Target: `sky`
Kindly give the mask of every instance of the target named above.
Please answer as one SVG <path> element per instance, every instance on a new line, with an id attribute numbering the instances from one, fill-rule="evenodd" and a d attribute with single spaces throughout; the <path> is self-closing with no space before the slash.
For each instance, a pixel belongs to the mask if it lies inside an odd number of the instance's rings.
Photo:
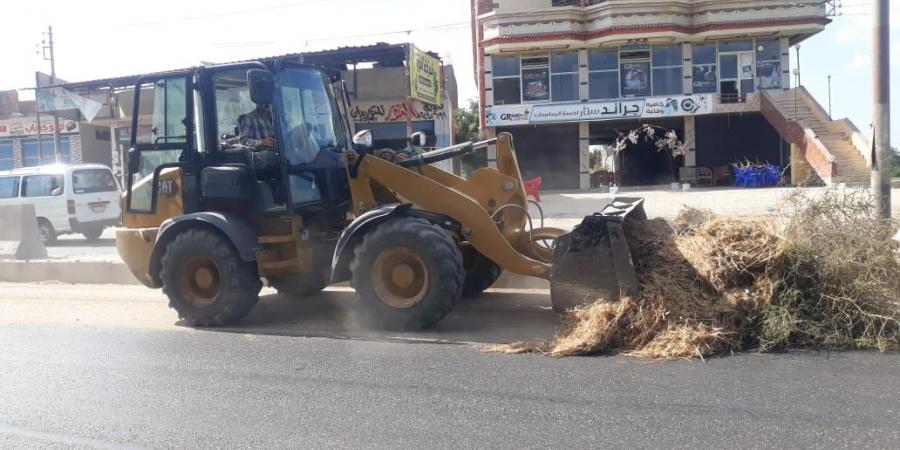
<path id="1" fill-rule="evenodd" d="M 33 87 L 35 70 L 49 71 L 49 65 L 37 52 L 48 24 L 54 27 L 58 76 L 70 82 L 188 67 L 203 62 L 225 62 L 264 56 L 384 42 L 413 42 L 421 48 L 439 53 L 447 64 L 455 66 L 461 103 L 477 96 L 473 74 L 469 0 L 291 0 L 217 1 L 155 0 L 151 2 L 123 2 L 119 0 L 82 0 L 78 2 L 47 0 L 36 2 L 14 1 L 4 5 L 4 20 L 0 30 L 0 42 L 4 43 L 5 56 L 0 73 L 0 90 Z M 871 58 L 872 0 L 843 0 L 841 14 L 821 33 L 801 44 L 801 82 L 828 108 L 827 76 L 832 75 L 832 109 L 834 118 L 850 118 L 866 133 L 871 122 Z M 892 143 L 900 145 L 900 9 L 896 1 L 892 7 L 892 104 L 893 108 Z"/>

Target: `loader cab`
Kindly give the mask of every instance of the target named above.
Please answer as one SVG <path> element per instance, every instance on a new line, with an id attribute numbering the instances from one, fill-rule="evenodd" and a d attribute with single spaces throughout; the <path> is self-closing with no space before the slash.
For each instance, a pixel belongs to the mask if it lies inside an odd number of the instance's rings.
<path id="1" fill-rule="evenodd" d="M 144 78 L 138 84 L 135 94 L 132 130 L 132 148 L 129 152 L 126 213 L 165 217 L 201 211 L 230 211 L 259 214 L 341 215 L 350 208 L 350 197 L 343 152 L 351 146 L 349 125 L 337 100 L 344 100 L 334 86 L 335 79 L 324 70 L 314 66 L 256 62 L 203 68 L 185 72 Z M 274 145 L 264 146 L 242 136 L 241 119 L 261 107 L 271 110 L 270 127 Z M 183 212 L 174 214 L 166 200 L 167 195 L 181 199 Z M 170 174 L 180 170 L 178 180 Z"/>

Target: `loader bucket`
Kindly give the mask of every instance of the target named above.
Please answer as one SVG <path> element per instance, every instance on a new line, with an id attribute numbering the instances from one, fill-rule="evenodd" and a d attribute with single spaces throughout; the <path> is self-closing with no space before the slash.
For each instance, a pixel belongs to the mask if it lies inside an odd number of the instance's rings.
<path id="1" fill-rule="evenodd" d="M 598 300 L 615 301 L 624 296 L 636 295 L 639 287 L 630 249 L 625 232 L 628 221 L 648 219 L 643 207 L 644 200 L 640 198 L 617 198 L 600 212 L 587 217 L 570 233 L 562 236 L 556 240 L 553 253 L 553 265 L 551 275 L 551 297 L 554 311 L 561 312 L 583 304 L 592 303 Z"/>

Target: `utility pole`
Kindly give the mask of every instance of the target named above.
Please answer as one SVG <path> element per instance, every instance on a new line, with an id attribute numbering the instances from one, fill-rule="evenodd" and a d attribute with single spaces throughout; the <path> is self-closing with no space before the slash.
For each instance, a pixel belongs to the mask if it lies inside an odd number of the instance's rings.
<path id="1" fill-rule="evenodd" d="M 872 185 L 878 215 L 883 218 L 891 218 L 891 197 L 890 174 L 892 167 L 892 154 L 890 136 L 890 38 L 889 18 L 890 14 L 889 0 L 874 0 L 874 31 L 873 52 L 874 109 L 873 113 L 874 139 L 874 148 L 872 178 Z"/>
<path id="2" fill-rule="evenodd" d="M 832 76 L 828 74 L 827 80 L 828 102 L 828 110 L 829 118 L 833 118 L 832 109 L 832 91 L 831 84 Z"/>
<path id="3" fill-rule="evenodd" d="M 54 53 L 54 43 L 52 26 L 49 26 L 47 35 L 48 39 L 47 46 L 49 50 L 49 57 L 51 70 L 50 77 L 50 82 L 51 86 L 56 84 L 55 60 Z M 53 140 L 54 158 L 56 163 L 60 163 L 59 152 L 59 121 L 58 112 L 54 110 L 52 115 L 54 124 L 53 135 Z"/>

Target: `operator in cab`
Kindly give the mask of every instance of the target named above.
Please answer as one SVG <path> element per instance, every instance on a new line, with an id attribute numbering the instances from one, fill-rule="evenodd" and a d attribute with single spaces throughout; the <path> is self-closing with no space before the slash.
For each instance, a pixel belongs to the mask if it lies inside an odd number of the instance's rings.
<path id="1" fill-rule="evenodd" d="M 277 141 L 275 138 L 274 120 L 270 104 L 257 104 L 256 108 L 252 111 L 246 114 L 242 115 L 238 118 L 239 138 L 241 144 L 259 149 L 272 150 L 276 149 Z"/>

